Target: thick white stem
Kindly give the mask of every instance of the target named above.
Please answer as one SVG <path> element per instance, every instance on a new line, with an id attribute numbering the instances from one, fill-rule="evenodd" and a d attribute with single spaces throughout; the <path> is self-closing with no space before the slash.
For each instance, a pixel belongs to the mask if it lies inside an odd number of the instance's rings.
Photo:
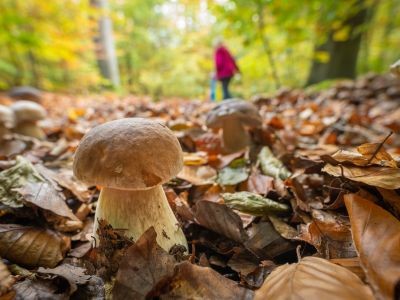
<path id="1" fill-rule="evenodd" d="M 226 153 L 232 153 L 241 150 L 250 145 L 251 141 L 250 136 L 240 122 L 240 121 L 232 119 L 233 120 L 228 120 L 224 122 L 222 129 L 223 129 L 223 148 Z"/>
<path id="2" fill-rule="evenodd" d="M 17 124 L 17 126 L 12 130 L 16 133 L 27 136 L 34 137 L 38 139 L 45 139 L 45 134 L 43 130 L 35 123 L 37 122 L 21 122 Z"/>
<path id="3" fill-rule="evenodd" d="M 3 140 L 5 135 L 9 134 L 9 129 L 2 125 L 0 125 L 0 141 Z"/>
<path id="4" fill-rule="evenodd" d="M 102 188 L 96 210 L 94 232 L 96 233 L 98 226 L 97 219 L 104 219 L 116 229 L 126 229 L 125 234 L 130 237 L 135 241 L 149 228 L 153 226 L 157 234 L 157 241 L 160 246 L 167 251 L 176 244 L 183 245 L 188 249 L 187 241 L 169 204 L 161 185 L 159 185 L 147 190 L 121 190 L 106 188 Z"/>

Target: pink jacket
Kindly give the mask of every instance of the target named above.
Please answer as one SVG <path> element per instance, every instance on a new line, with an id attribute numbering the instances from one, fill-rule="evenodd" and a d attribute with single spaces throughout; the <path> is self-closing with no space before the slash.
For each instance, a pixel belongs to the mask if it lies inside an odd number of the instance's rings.
<path id="1" fill-rule="evenodd" d="M 229 77 L 232 77 L 235 73 L 239 71 L 239 69 L 236 64 L 235 60 L 230 53 L 224 46 L 221 46 L 215 50 L 215 58 L 216 76 L 218 80 Z"/>

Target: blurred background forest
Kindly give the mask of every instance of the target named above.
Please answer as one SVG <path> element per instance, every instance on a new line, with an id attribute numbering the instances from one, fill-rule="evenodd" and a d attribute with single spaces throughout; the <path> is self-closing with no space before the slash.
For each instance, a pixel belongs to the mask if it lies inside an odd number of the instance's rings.
<path id="1" fill-rule="evenodd" d="M 206 98 L 213 69 L 213 39 L 222 36 L 227 46 L 237 59 L 242 72 L 240 78 L 236 78 L 233 89 L 235 93 L 246 97 L 256 93 L 271 92 L 282 86 L 300 87 L 335 78 L 352 77 L 369 72 L 386 72 L 389 65 L 399 58 L 400 46 L 400 0 L 310 0 L 304 1 L 286 0 L 179 0 L 0 0 L 0 91 L 16 85 L 31 85 L 45 90 L 77 93 L 98 92 L 108 88 L 123 93 L 150 95 L 156 98 L 174 96 L 193 98 Z M 104 48 L 104 37 L 116 46 L 108 53 Z M 104 65 L 104 61 L 117 64 L 109 71 Z"/>

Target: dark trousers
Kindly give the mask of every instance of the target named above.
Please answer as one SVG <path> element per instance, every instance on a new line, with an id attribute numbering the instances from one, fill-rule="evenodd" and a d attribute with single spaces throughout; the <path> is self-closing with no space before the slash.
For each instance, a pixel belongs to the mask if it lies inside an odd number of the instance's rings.
<path id="1" fill-rule="evenodd" d="M 220 79 L 222 85 L 223 97 L 224 101 L 226 99 L 232 98 L 232 97 L 229 91 L 229 85 L 232 78 L 233 77 L 228 77 Z"/>

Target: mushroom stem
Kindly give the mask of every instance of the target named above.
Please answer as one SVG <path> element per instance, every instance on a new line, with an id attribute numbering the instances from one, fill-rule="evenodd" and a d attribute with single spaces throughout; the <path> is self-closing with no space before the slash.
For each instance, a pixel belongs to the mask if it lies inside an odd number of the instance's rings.
<path id="1" fill-rule="evenodd" d="M 236 152 L 250 145 L 251 141 L 250 137 L 248 133 L 241 123 L 237 120 L 233 119 L 229 119 L 224 122 L 222 127 L 223 131 L 223 147 L 226 153 L 231 153 Z"/>
<path id="2" fill-rule="evenodd" d="M 171 247 L 177 244 L 185 246 L 188 249 L 187 241 L 169 204 L 161 184 L 150 189 L 144 190 L 123 190 L 107 188 L 102 188 L 96 210 L 94 232 L 96 237 L 98 225 L 97 220 L 104 219 L 116 229 L 126 229 L 125 236 L 132 237 L 135 242 L 149 227 L 153 226 L 157 234 L 157 242 L 164 250 L 169 251 Z"/>
<path id="3" fill-rule="evenodd" d="M 0 124 L 0 141 L 4 139 L 4 136 L 8 134 L 9 133 L 9 129 L 5 127 L 6 126 Z"/>
<path id="4" fill-rule="evenodd" d="M 45 138 L 45 134 L 41 128 L 34 122 L 29 121 L 25 121 L 17 124 L 17 126 L 12 130 L 16 133 L 21 134 L 27 136 L 34 137 L 38 139 L 43 139 Z"/>

